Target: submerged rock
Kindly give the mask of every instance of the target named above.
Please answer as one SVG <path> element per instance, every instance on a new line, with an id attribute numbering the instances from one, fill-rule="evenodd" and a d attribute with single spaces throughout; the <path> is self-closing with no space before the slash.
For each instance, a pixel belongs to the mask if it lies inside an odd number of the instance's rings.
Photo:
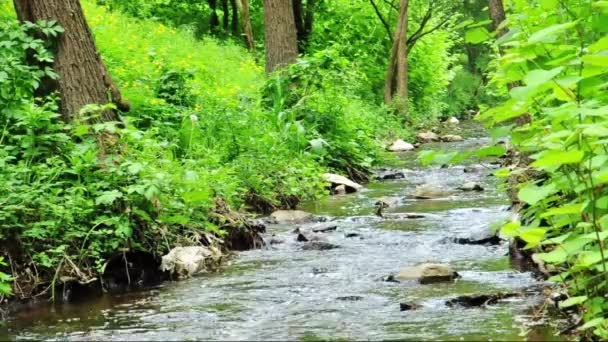
<path id="1" fill-rule="evenodd" d="M 496 293 L 498 294 L 480 295 L 465 295 L 454 298 L 446 301 L 446 306 L 451 307 L 458 306 L 466 308 L 478 307 L 490 305 L 498 303 L 500 300 L 509 298 L 518 297 L 522 294 L 514 293 Z"/>
<path id="2" fill-rule="evenodd" d="M 429 131 L 425 132 L 422 132 L 418 133 L 416 137 L 418 142 L 421 143 L 426 143 L 440 141 L 440 138 L 436 133 Z"/>
<path id="3" fill-rule="evenodd" d="M 375 176 L 376 181 L 377 180 L 390 180 L 401 179 L 405 178 L 405 176 L 404 172 L 399 171 L 395 170 L 381 170 L 383 171 L 378 171 Z"/>
<path id="4" fill-rule="evenodd" d="M 449 196 L 450 192 L 430 184 L 423 184 L 423 185 L 416 187 L 415 191 L 413 196 L 418 199 L 431 199 L 445 197 Z"/>
<path id="5" fill-rule="evenodd" d="M 313 216 L 312 214 L 304 211 L 298 210 L 279 210 L 274 212 L 270 215 L 271 221 L 276 224 L 286 224 L 301 223 L 306 222 L 312 220 Z"/>
<path id="6" fill-rule="evenodd" d="M 72 303 L 90 300 L 88 299 L 99 296 L 103 293 L 101 284 L 97 278 L 85 279 L 83 280 L 70 277 L 59 277 L 59 283 L 55 288 L 55 293 L 61 293 L 61 301 Z"/>
<path id="7" fill-rule="evenodd" d="M 189 246 L 185 247 L 175 247 L 166 255 L 162 257 L 162 262 L 160 268 L 163 271 L 168 272 L 180 279 L 191 277 L 191 276 L 204 270 L 208 259 L 218 259 L 221 254 L 222 253 L 210 247 L 196 246 Z"/>
<path id="8" fill-rule="evenodd" d="M 460 190 L 469 192 L 474 191 L 476 191 L 480 192 L 485 190 L 484 189 L 479 183 L 473 182 L 468 182 L 457 188 Z"/>
<path id="9" fill-rule="evenodd" d="M 358 233 L 351 232 L 349 233 L 345 233 L 344 236 L 346 238 L 351 238 L 360 237 L 362 236 Z"/>
<path id="10" fill-rule="evenodd" d="M 325 250 L 329 250 L 338 248 L 340 247 L 336 245 L 328 242 L 322 241 L 310 241 L 303 245 L 302 248 L 304 250 L 318 250 L 320 251 Z"/>
<path id="11" fill-rule="evenodd" d="M 494 245 L 498 245 L 501 243 L 502 239 L 497 235 L 493 235 L 493 236 L 477 239 L 471 238 L 455 238 L 453 241 L 458 244 L 473 245 L 483 245 L 487 246 Z"/>
<path id="12" fill-rule="evenodd" d="M 427 284 L 439 282 L 446 282 L 451 281 L 459 277 L 458 273 L 452 269 L 449 265 L 430 263 L 423 263 L 418 265 L 402 269 L 394 278 L 397 281 L 417 280 L 422 284 Z"/>
<path id="13" fill-rule="evenodd" d="M 412 303 L 400 303 L 400 311 L 407 311 L 416 310 L 422 307 L 421 305 Z"/>
<path id="14" fill-rule="evenodd" d="M 464 140 L 464 138 L 458 135 L 457 135 L 447 134 L 449 135 L 444 135 L 440 137 L 440 140 L 446 142 L 460 142 Z"/>
<path id="15" fill-rule="evenodd" d="M 333 231 L 337 230 L 338 225 L 336 223 L 330 222 L 327 222 L 323 223 L 319 223 L 314 225 L 308 228 L 313 232 L 316 233 Z"/>
<path id="16" fill-rule="evenodd" d="M 326 182 L 331 183 L 331 188 L 333 189 L 339 186 L 343 185 L 347 193 L 357 192 L 364 187 L 359 184 L 354 182 L 346 177 L 335 174 L 329 173 L 323 174 L 323 178 Z"/>
<path id="17" fill-rule="evenodd" d="M 392 152 L 401 152 L 410 151 L 415 149 L 414 145 L 411 144 L 401 139 L 397 139 L 392 145 L 388 147 L 388 150 Z"/>
<path id="18" fill-rule="evenodd" d="M 477 165 L 473 165 L 465 166 L 463 169 L 464 173 L 476 173 L 484 170 L 486 168 L 482 165 L 476 164 Z"/>
<path id="19" fill-rule="evenodd" d="M 362 296 L 358 296 L 354 295 L 352 296 L 343 296 L 335 298 L 338 300 L 345 301 L 359 301 L 363 299 L 363 297 Z"/>

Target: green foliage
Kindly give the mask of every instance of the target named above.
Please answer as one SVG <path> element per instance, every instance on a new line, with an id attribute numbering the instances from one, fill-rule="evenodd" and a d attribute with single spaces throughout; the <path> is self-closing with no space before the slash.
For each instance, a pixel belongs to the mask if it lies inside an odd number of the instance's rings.
<path id="1" fill-rule="evenodd" d="M 389 40 L 368 3 L 348 1 L 322 2 L 316 15 L 316 27 L 306 55 L 282 72 L 266 77 L 262 66 L 236 42 L 202 36 L 208 29 L 208 3 L 173 0 L 135 1 L 111 0 L 81 1 L 100 53 L 122 95 L 133 104 L 130 113 L 121 113 L 125 124 L 109 122 L 90 124 L 88 119 L 111 107 L 91 104 L 83 108 L 77 121 L 66 123 L 58 115 L 57 94 L 42 97 L 46 80 L 59 77 L 51 68 L 57 37 L 63 30 L 52 22 L 17 25 L 8 2 L 0 0 L 0 163 L 0 246 L 4 252 L 10 246 L 28 257 L 16 256 L 16 264 L 33 262 L 42 281 L 51 279 L 70 263 L 94 275 L 109 256 L 123 249 L 144 250 L 159 254 L 206 231 L 222 235 L 221 229 L 209 221 L 216 199 L 221 198 L 234 209 L 262 212 L 296 205 L 299 201 L 318 198 L 327 192 L 320 175 L 330 170 L 364 180 L 371 166 L 379 162 L 384 140 L 409 137 L 413 134 L 404 128 L 404 120 L 380 105 Z M 450 53 L 454 36 L 445 28 L 422 38 L 410 53 L 410 83 L 412 119 L 417 122 L 432 120 L 447 108 L 444 100 L 455 60 Z M 260 37 L 261 1 L 252 1 L 252 16 L 256 37 Z M 425 1 L 412 1 L 413 23 L 420 23 Z M 0 293 L 7 294 L 6 285 L 13 279 L 0 272 Z"/>
<path id="2" fill-rule="evenodd" d="M 378 102 L 383 99 L 384 84 L 387 63 L 391 46 L 391 39 L 368 1 L 335 0 L 322 2 L 318 7 L 315 19 L 315 26 L 309 47 L 310 54 L 331 48 L 340 56 L 351 62 L 353 67 L 364 76 L 360 81 L 361 92 L 359 94 L 363 99 Z M 446 90 L 453 75 L 451 67 L 455 60 L 450 51 L 456 39 L 449 24 L 446 28 L 438 30 L 421 38 L 408 54 L 409 68 L 408 76 L 410 120 L 414 125 L 435 120 L 446 108 Z M 409 10 L 409 27 L 413 31 L 418 27 L 429 4 L 429 1 L 410 1 Z M 386 3 L 376 1 L 385 19 L 389 20 L 389 26 L 393 33 L 396 26 L 397 11 Z M 442 14 L 438 10 L 427 25 L 427 29 L 437 25 Z"/>
<path id="3" fill-rule="evenodd" d="M 493 65 L 495 69 L 491 83 L 499 89 L 505 89 L 507 84 L 515 85 L 504 102 L 482 113 L 480 117 L 495 126 L 528 115 L 530 123 L 516 127 L 510 132 L 511 140 L 517 149 L 529 155 L 533 161 L 530 165 L 521 165 L 511 171 L 512 177 L 522 177 L 532 172 L 542 176 L 530 179 L 520 185 L 518 197 L 526 205 L 521 222 L 507 224 L 502 230 L 505 235 L 519 237 L 547 263 L 552 265 L 558 273 L 552 280 L 563 283 L 569 290 L 571 297 L 559 305 L 563 307 L 578 306 L 586 323 L 580 329 L 604 339 L 608 338 L 608 303 L 605 296 L 608 285 L 606 245 L 608 223 L 608 192 L 605 187 L 608 164 L 608 151 L 605 146 L 608 127 L 606 112 L 608 105 L 606 57 L 608 53 L 608 13 L 603 1 L 531 1 L 516 0 L 510 2 L 512 14 L 508 20 L 509 33 L 497 41 L 504 51 Z"/>

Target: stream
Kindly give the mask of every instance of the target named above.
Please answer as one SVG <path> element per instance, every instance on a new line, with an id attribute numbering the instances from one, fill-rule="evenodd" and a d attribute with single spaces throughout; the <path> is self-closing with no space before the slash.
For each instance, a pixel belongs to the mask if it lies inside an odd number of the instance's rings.
<path id="1" fill-rule="evenodd" d="M 542 284 L 530 273 L 518 271 L 507 256 L 508 246 L 506 242 L 496 246 L 464 245 L 454 243 L 451 239 L 482 235 L 496 222 L 509 216 L 507 198 L 497 188 L 490 167 L 466 174 L 461 165 L 445 168 L 420 166 L 416 160 L 416 152 L 399 153 L 391 166 L 404 172 L 405 179 L 371 182 L 359 193 L 329 197 L 319 202 L 304 204 L 301 209 L 336 220 L 337 230 L 322 234 L 327 241 L 340 247 L 332 250 L 303 250 L 293 231 L 296 225 L 269 225 L 267 235 L 277 242 L 264 248 L 240 253 L 229 261 L 220 272 L 201 275 L 184 281 L 166 283 L 157 288 L 120 295 L 107 295 L 82 303 L 40 306 L 12 314 L 0 327 L 0 339 L 91 340 L 316 340 L 379 340 L 396 339 L 431 340 L 559 340 L 554 327 L 533 323 L 534 308 L 544 300 L 539 293 Z M 449 263 L 462 277 L 454 282 L 423 285 L 413 281 L 403 283 L 385 282 L 383 278 L 404 268 L 422 262 Z M 522 291 L 528 294 L 483 307 L 467 308 L 446 306 L 445 301 L 459 295 Z M 455 192 L 447 198 L 420 201 L 407 196 L 419 185 L 427 183 L 453 190 L 467 181 L 479 182 L 486 190 L 482 192 Z M 478 132 L 463 132 L 468 138 L 464 142 L 426 144 L 421 148 L 451 150 L 472 149 L 489 144 L 490 140 Z M 398 197 L 400 202 L 386 209 L 384 219 L 374 215 L 376 201 L 384 197 Z M 414 303 L 421 306 L 416 310 L 400 312 L 400 303 Z M 424 214 L 422 218 L 408 219 L 398 213 Z"/>

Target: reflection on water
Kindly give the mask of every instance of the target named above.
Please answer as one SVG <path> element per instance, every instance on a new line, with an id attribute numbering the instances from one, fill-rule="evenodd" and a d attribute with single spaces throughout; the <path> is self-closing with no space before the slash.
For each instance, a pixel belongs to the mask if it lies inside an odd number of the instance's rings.
<path id="1" fill-rule="evenodd" d="M 526 329 L 530 309 L 542 299 L 534 294 L 485 308 L 461 309 L 444 306 L 445 300 L 458 295 L 530 290 L 540 285 L 531 275 L 511 269 L 506 245 L 489 247 L 453 244 L 450 238 L 485 235 L 492 222 L 506 218 L 506 200 L 494 187 L 495 180 L 484 170 L 477 173 L 465 173 L 462 168 L 419 168 L 412 153 L 401 154 L 398 167 L 406 170 L 406 179 L 372 184 L 359 194 L 329 198 L 319 202 L 306 204 L 303 209 L 337 218 L 338 230 L 323 235 L 328 241 L 341 247 L 326 251 L 304 251 L 292 233 L 293 226 L 269 226 L 269 235 L 282 242 L 264 249 L 241 253 L 217 273 L 207 274 L 178 283 L 167 283 L 159 288 L 117 296 L 106 295 L 86 303 L 35 307 L 13 314 L 0 328 L 0 339 L 166 340 L 222 339 L 227 340 L 359 340 L 363 339 L 496 340 L 553 340 L 555 331 L 549 327 Z M 381 279 L 405 266 L 428 261 L 448 263 L 458 270 L 462 278 L 453 283 L 427 285 L 385 282 Z M 417 184 L 430 183 L 450 190 L 469 180 L 479 181 L 488 191 L 477 193 L 454 192 L 450 197 L 434 200 L 413 200 L 409 196 Z M 374 203 L 383 196 L 398 197 L 400 202 L 388 209 L 384 219 L 373 216 Z M 439 147 L 464 149 L 489 142 L 484 139 L 472 139 L 460 144 L 444 144 Z M 399 302 L 415 303 L 421 306 L 419 310 L 400 312 Z M 406 219 L 398 213 L 422 213 L 424 218 Z M 345 233 L 357 233 L 357 237 L 347 238 Z"/>

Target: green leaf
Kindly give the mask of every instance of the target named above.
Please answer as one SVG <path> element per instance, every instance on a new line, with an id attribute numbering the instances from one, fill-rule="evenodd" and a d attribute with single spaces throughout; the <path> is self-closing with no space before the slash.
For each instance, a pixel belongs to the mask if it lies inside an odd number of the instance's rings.
<path id="1" fill-rule="evenodd" d="M 593 55 L 586 55 L 581 58 L 581 60 L 585 63 L 590 64 L 595 66 L 606 67 L 608 66 L 608 55 L 604 54 L 595 54 Z"/>
<path id="2" fill-rule="evenodd" d="M 558 35 L 571 28 L 576 25 L 576 21 L 570 22 L 562 24 L 558 24 L 547 27 L 536 32 L 529 37 L 528 42 L 532 44 L 544 42 L 551 42 L 555 40 Z"/>
<path id="3" fill-rule="evenodd" d="M 541 228 L 530 228 L 525 230 L 520 233 L 520 238 L 526 242 L 527 242 L 529 247 L 533 247 L 539 244 L 546 232 L 546 230 Z"/>
<path id="4" fill-rule="evenodd" d="M 539 187 L 533 184 L 528 184 L 519 190 L 518 197 L 521 201 L 525 202 L 531 205 L 534 205 L 544 199 L 556 192 L 557 190 L 553 184 L 548 185 Z"/>
<path id="5" fill-rule="evenodd" d="M 496 145 L 498 146 L 490 146 L 482 148 L 476 151 L 475 154 L 478 158 L 480 158 L 492 156 L 501 156 L 505 154 L 506 150 L 503 146 Z"/>
<path id="6" fill-rule="evenodd" d="M 574 297 L 571 297 L 566 300 L 559 303 L 559 307 L 562 308 L 570 307 L 576 305 L 580 304 L 586 301 L 589 298 L 586 296 L 578 296 Z"/>
<path id="7" fill-rule="evenodd" d="M 509 237 L 509 238 L 513 237 L 518 236 L 519 232 L 518 231 L 521 226 L 521 222 L 515 221 L 517 222 L 510 222 L 506 224 L 501 228 L 501 232 L 505 237 Z"/>
<path id="8" fill-rule="evenodd" d="M 541 213 L 541 218 L 544 218 L 557 215 L 576 214 L 580 214 L 582 211 L 583 207 L 583 203 L 577 203 L 575 204 L 570 204 L 559 207 L 553 208 L 551 208 L 542 214 Z"/>
<path id="9" fill-rule="evenodd" d="M 556 68 L 549 70 L 538 69 L 532 70 L 526 74 L 524 80 L 527 86 L 531 88 L 535 88 L 541 85 L 546 83 L 551 80 L 556 76 L 561 73 L 564 67 L 556 67 Z"/>
<path id="10" fill-rule="evenodd" d="M 115 200 L 122 197 L 123 195 L 120 191 L 116 190 L 111 190 L 113 191 L 106 191 L 101 194 L 103 195 L 98 196 L 95 200 L 96 205 L 108 205 L 112 204 Z"/>
<path id="11" fill-rule="evenodd" d="M 546 253 L 538 253 L 537 256 L 542 260 L 548 263 L 553 264 L 558 264 L 562 263 L 566 261 L 568 256 L 565 250 L 562 249 L 558 247 L 554 250 L 550 252 Z"/>
<path id="12" fill-rule="evenodd" d="M 602 261 L 603 260 L 602 255 L 602 254 L 599 250 L 597 251 L 584 251 L 578 254 L 577 263 L 577 265 L 587 268 L 593 265 Z"/>
<path id="13" fill-rule="evenodd" d="M 0 295 L 4 295 L 6 296 L 10 295 L 12 290 L 10 284 L 4 283 L 0 283 Z"/>
<path id="14" fill-rule="evenodd" d="M 578 329 L 580 330 L 584 330 L 598 326 L 602 324 L 607 321 L 606 318 L 602 317 L 597 317 L 587 322 Z"/>
<path id="15" fill-rule="evenodd" d="M 139 173 L 144 168 L 143 164 L 139 163 L 132 163 L 128 168 L 128 172 L 133 175 L 135 175 Z"/>
<path id="16" fill-rule="evenodd" d="M 541 153 L 538 158 L 535 162 L 531 164 L 534 167 L 547 167 L 560 166 L 566 164 L 573 164 L 578 163 L 582 160 L 584 156 L 584 152 L 579 150 L 557 151 L 559 150 L 549 150 Z"/>
<path id="17" fill-rule="evenodd" d="M 474 44 L 478 44 L 483 42 L 487 40 L 491 37 L 490 33 L 483 27 L 476 27 L 469 30 L 465 33 L 465 40 L 467 43 Z"/>

